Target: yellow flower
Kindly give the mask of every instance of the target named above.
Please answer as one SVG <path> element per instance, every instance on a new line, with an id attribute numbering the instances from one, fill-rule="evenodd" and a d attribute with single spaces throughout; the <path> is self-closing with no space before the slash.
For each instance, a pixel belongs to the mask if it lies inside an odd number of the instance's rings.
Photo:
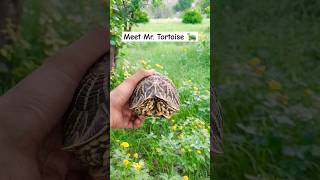
<path id="1" fill-rule="evenodd" d="M 156 150 L 159 154 L 161 151 L 161 149 L 160 148 L 156 148 Z"/>
<path id="2" fill-rule="evenodd" d="M 181 133 L 178 137 L 179 139 L 183 139 L 184 137 L 185 136 Z"/>
<path id="3" fill-rule="evenodd" d="M 123 142 L 119 145 L 124 148 L 128 148 L 129 147 L 129 143 L 127 142 Z"/>
<path id="4" fill-rule="evenodd" d="M 174 132 L 177 128 L 177 125 L 175 123 L 172 127 L 172 129 Z"/>
<path id="5" fill-rule="evenodd" d="M 139 157 L 138 153 L 134 153 L 133 156 L 133 157 L 137 159 Z"/>
<path id="6" fill-rule="evenodd" d="M 130 160 L 125 159 L 124 158 L 123 163 L 125 166 L 126 168 L 130 162 L 128 161 Z"/>
<path id="7" fill-rule="evenodd" d="M 190 80 L 186 81 L 190 84 L 192 84 L 192 80 Z"/>
<path id="8" fill-rule="evenodd" d="M 202 151 L 201 150 L 197 150 L 197 154 L 202 154 Z"/>
<path id="9" fill-rule="evenodd" d="M 132 154 L 128 153 L 127 156 L 130 157 L 131 155 Z"/>
<path id="10" fill-rule="evenodd" d="M 140 62 L 141 64 L 146 65 L 146 61 L 143 59 L 141 59 Z"/>
<path id="11" fill-rule="evenodd" d="M 269 86 L 270 89 L 274 91 L 282 90 L 281 89 L 282 87 L 280 82 L 275 80 L 272 80 L 268 82 Z"/>
<path id="12" fill-rule="evenodd" d="M 164 69 L 162 68 L 164 67 L 159 64 L 155 64 L 156 67 L 162 69 Z"/>
<path id="13" fill-rule="evenodd" d="M 134 163 L 133 166 L 136 171 L 140 171 L 142 166 L 138 163 Z"/>
<path id="14" fill-rule="evenodd" d="M 126 71 L 125 70 L 124 75 L 126 78 L 130 77 L 130 74 Z"/>
<path id="15" fill-rule="evenodd" d="M 260 59 L 256 57 L 256 58 L 251 59 L 248 63 L 248 64 L 252 66 L 256 66 L 260 64 L 261 62 L 261 60 Z"/>
<path id="16" fill-rule="evenodd" d="M 188 176 L 183 176 L 183 180 L 188 180 Z"/>
<path id="17" fill-rule="evenodd" d="M 199 91 L 199 88 L 195 86 L 193 87 L 194 91 Z"/>

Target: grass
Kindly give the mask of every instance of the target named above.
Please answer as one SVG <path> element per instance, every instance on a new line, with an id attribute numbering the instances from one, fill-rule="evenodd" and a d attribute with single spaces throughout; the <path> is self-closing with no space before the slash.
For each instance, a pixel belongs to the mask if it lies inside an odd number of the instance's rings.
<path id="1" fill-rule="evenodd" d="M 169 120 L 155 119 L 151 118 L 147 119 L 141 128 L 134 130 L 112 130 L 111 135 L 111 177 L 123 177 L 155 179 L 180 179 L 184 176 L 188 176 L 191 179 L 209 179 L 209 123 L 209 84 L 210 80 L 209 43 L 209 20 L 205 20 L 202 24 L 196 25 L 187 25 L 178 20 L 165 19 L 167 20 L 152 20 L 147 24 L 140 25 L 132 30 L 135 31 L 194 31 L 201 32 L 201 42 L 195 43 L 134 43 L 122 49 L 120 54 L 124 54 L 118 59 L 118 66 L 116 70 L 116 77 L 113 86 L 122 82 L 124 78 L 123 74 L 132 74 L 137 68 L 152 68 L 170 77 L 176 86 L 179 92 L 181 103 L 181 110 Z M 127 160 L 136 167 L 136 163 L 142 162 L 143 166 L 142 171 L 133 170 L 123 164 L 123 160 Z M 120 146 L 121 142 L 129 142 L 130 148 L 124 148 Z M 140 158 L 132 158 L 133 153 L 138 153 Z"/>
<path id="2" fill-rule="evenodd" d="M 218 97 L 223 107 L 224 121 L 224 145 L 225 153 L 214 160 L 214 179 L 265 179 L 320 179 L 319 132 L 320 87 L 319 77 L 319 32 L 319 13 L 313 7 L 317 6 L 315 1 L 301 1 L 297 2 L 287 1 L 252 1 L 248 0 L 241 2 L 225 1 L 217 1 L 216 7 L 214 36 L 216 47 L 216 75 L 214 79 L 218 88 Z"/>

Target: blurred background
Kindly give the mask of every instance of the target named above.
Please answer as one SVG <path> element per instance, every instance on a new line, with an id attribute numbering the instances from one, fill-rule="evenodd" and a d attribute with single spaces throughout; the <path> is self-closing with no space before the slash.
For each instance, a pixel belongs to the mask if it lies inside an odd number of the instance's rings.
<path id="1" fill-rule="evenodd" d="M 43 62 L 45 58 L 53 54 L 62 47 L 64 47 L 80 37 L 86 32 L 93 29 L 99 25 L 106 24 L 105 4 L 101 1 L 92 1 L 80 0 L 76 2 L 69 0 L 48 0 L 44 1 L 38 0 L 0 0 L 0 88 L 0 95 L 7 91 L 11 87 L 37 67 Z"/>
<path id="2" fill-rule="evenodd" d="M 320 1 L 308 0 L 292 1 L 288 0 L 278 1 L 274 0 L 264 1 L 245 0 L 241 1 L 224 0 L 215 2 L 213 13 L 213 43 L 214 67 L 213 78 L 216 84 L 218 97 L 222 106 L 224 121 L 224 153 L 213 160 L 213 179 L 246 179 L 250 180 L 271 179 L 320 179 L 320 82 L 319 78 L 320 72 L 320 20 Z"/>

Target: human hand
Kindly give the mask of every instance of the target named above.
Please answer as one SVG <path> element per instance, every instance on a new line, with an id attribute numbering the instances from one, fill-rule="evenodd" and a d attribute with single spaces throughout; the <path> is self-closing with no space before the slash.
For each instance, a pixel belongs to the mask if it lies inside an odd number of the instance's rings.
<path id="1" fill-rule="evenodd" d="M 143 123 L 144 119 L 144 117 L 138 117 L 135 112 L 129 109 L 129 104 L 128 102 L 135 88 L 139 81 L 146 77 L 151 75 L 154 74 L 154 70 L 139 70 L 132 76 L 127 79 L 121 84 L 113 90 L 111 91 L 110 96 L 110 124 L 111 128 L 138 128 Z"/>
<path id="2" fill-rule="evenodd" d="M 109 49 L 109 45 L 107 37 L 109 33 L 107 29 L 100 28 L 89 33 L 68 47 L 64 48 L 54 56 L 50 58 L 40 67 L 10 90 L 4 95 L 0 97 L 0 179 L 24 180 L 61 179 L 89 179 L 87 174 L 71 156 L 71 155 L 62 150 L 62 117 L 72 100 L 73 94 L 79 83 L 82 77 L 90 66 Z"/>

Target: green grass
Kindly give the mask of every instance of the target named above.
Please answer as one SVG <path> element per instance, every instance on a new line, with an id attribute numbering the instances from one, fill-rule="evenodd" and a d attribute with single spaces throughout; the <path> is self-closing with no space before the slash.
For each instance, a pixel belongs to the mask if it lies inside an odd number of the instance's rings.
<path id="1" fill-rule="evenodd" d="M 187 176 L 191 179 L 209 179 L 209 153 L 209 93 L 210 72 L 209 51 L 209 20 L 205 20 L 202 24 L 196 25 L 187 25 L 175 20 L 167 19 L 165 20 L 152 20 L 147 24 L 140 25 L 132 30 L 135 31 L 195 31 L 203 33 L 201 41 L 196 43 L 161 43 L 157 42 L 151 43 L 134 43 L 122 49 L 120 54 L 124 54 L 118 59 L 118 66 L 116 70 L 117 76 L 113 82 L 113 86 L 120 83 L 124 79 L 123 74 L 127 73 L 132 74 L 137 68 L 152 68 L 167 75 L 175 84 L 179 92 L 181 103 L 181 110 L 169 120 L 154 119 L 148 118 L 140 129 L 132 130 L 112 130 L 111 135 L 111 177 L 135 177 L 139 179 L 143 176 L 156 179 L 181 179 L 182 176 Z M 145 165 L 143 170 L 139 173 L 129 168 L 125 168 L 122 161 L 127 158 L 132 163 L 137 160 L 127 156 L 127 152 L 132 154 L 136 152 L 140 155 L 139 159 L 143 161 Z M 118 145 L 122 142 L 128 142 L 131 146 L 127 149 L 123 149 Z"/>
<path id="2" fill-rule="evenodd" d="M 319 11 L 313 8 L 319 5 L 316 1 L 251 1 L 247 0 L 240 2 L 228 1 L 218 1 L 214 20 L 215 24 L 214 35 L 216 47 L 216 76 L 214 76 L 218 89 L 218 97 L 223 107 L 224 123 L 224 145 L 225 153 L 213 160 L 214 166 L 214 179 L 262 179 L 319 179 L 320 165 L 319 147 L 320 142 L 319 113 L 320 105 L 319 56 L 320 52 L 319 35 Z M 273 80 L 278 81 L 282 87 L 278 90 L 269 84 Z M 261 61 L 255 64 L 253 58 L 257 58 Z"/>
<path id="3" fill-rule="evenodd" d="M 187 80 L 191 79 L 193 81 L 198 85 L 203 86 L 208 89 L 209 88 L 210 72 L 210 64 L 209 60 L 198 56 L 199 53 L 197 52 L 199 43 L 175 43 L 171 42 L 163 43 L 156 42 L 154 43 L 150 42 L 148 43 L 136 43 L 129 47 L 122 50 L 123 53 L 126 54 L 125 59 L 133 63 L 136 63 L 143 59 L 153 64 L 159 64 L 163 66 L 165 70 L 173 81 L 177 80 L 176 81 L 178 86 L 182 85 L 180 80 Z M 201 24 L 197 25 L 193 25 L 185 24 L 181 23 L 181 20 L 176 20 L 166 19 L 164 20 L 153 20 L 148 24 L 138 24 L 140 25 L 132 30 L 135 31 L 149 31 L 153 32 L 158 31 L 162 32 L 169 31 L 189 31 L 202 32 L 205 36 L 206 40 L 210 38 L 209 33 L 209 20 L 207 19 Z M 199 74 L 199 76 L 195 76 L 195 74 Z"/>

